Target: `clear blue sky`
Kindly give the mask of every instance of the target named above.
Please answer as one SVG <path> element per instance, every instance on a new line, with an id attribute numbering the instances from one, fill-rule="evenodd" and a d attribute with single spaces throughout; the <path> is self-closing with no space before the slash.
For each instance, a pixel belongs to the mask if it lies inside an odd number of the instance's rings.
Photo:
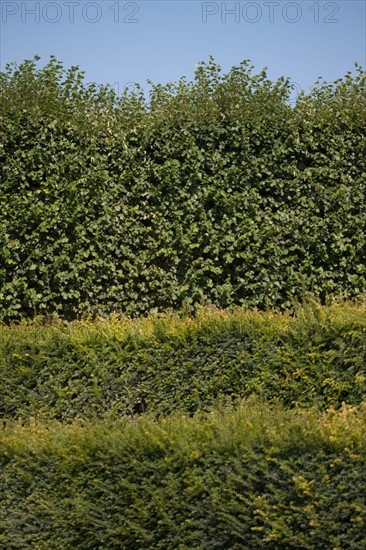
<path id="1" fill-rule="evenodd" d="M 54 54 L 67 68 L 74 64 L 86 71 L 86 80 L 99 83 L 110 83 L 118 91 L 134 82 L 138 82 L 145 87 L 147 78 L 159 83 L 174 82 L 182 76 L 192 79 L 197 61 L 207 61 L 210 53 L 225 71 L 245 59 L 250 59 L 258 72 L 266 65 L 271 79 L 287 75 L 297 87 L 307 90 L 320 75 L 330 82 L 342 76 L 349 70 L 353 71 L 355 60 L 366 68 L 366 0 L 318 1 L 313 0 L 283 1 L 220 1 L 204 2 L 196 0 L 139 0 L 133 1 L 111 0 L 41 0 L 35 1 L 1 0 L 1 24 L 0 53 L 1 69 L 10 61 L 20 62 L 39 53 L 42 65 Z"/>

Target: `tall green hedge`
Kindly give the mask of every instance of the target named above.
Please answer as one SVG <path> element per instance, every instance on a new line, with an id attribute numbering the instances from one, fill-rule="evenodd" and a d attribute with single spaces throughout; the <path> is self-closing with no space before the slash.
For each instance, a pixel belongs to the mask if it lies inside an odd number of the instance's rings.
<path id="1" fill-rule="evenodd" d="M 180 411 L 190 414 L 198 410 L 208 410 L 222 400 L 234 400 L 256 394 L 269 401 L 282 403 L 286 408 L 315 406 L 323 410 L 331 406 L 339 408 L 343 401 L 355 406 L 366 400 L 366 303 L 355 306 L 347 304 L 322 307 L 311 303 L 298 310 L 297 316 L 241 310 L 231 312 L 203 310 L 193 319 L 174 316 L 133 320 L 115 318 L 96 322 L 55 323 L 44 327 L 39 319 L 32 323 L 0 327 L 0 417 L 11 418 L 37 416 L 61 419 L 130 416 L 134 409 L 147 407 L 149 413 L 158 416 Z"/>
<path id="2" fill-rule="evenodd" d="M 365 71 L 360 67 L 334 83 L 318 82 L 309 94 L 301 94 L 293 107 L 289 101 L 291 86 L 288 80 L 269 81 L 264 70 L 257 75 L 246 60 L 223 75 L 213 59 L 199 65 L 193 81 L 152 86 L 148 100 L 141 89 L 117 97 L 112 88 L 87 84 L 78 66 L 67 70 L 53 56 L 43 68 L 38 68 L 39 58 L 8 66 L 0 75 L 0 319 L 8 320 L 56 312 L 68 320 L 85 313 L 109 313 L 116 311 L 134 315 L 158 310 L 192 308 L 197 304 L 271 306 L 284 309 L 308 291 L 323 301 L 333 297 L 353 298 L 365 291 L 365 232 L 366 144 Z"/>
<path id="3" fill-rule="evenodd" d="M 5 550 L 129 550 L 208 549 L 257 550 L 262 547 L 271 550 L 359 550 L 366 547 L 366 410 L 344 407 L 339 413 L 331 410 L 322 416 L 314 411 L 298 414 L 251 401 L 233 409 L 222 409 L 211 414 L 188 418 L 179 415 L 157 422 L 141 418 L 135 427 L 129 420 L 112 423 L 89 422 L 70 425 L 43 424 L 33 421 L 29 426 L 13 425 L 0 429 L 0 545 Z"/>

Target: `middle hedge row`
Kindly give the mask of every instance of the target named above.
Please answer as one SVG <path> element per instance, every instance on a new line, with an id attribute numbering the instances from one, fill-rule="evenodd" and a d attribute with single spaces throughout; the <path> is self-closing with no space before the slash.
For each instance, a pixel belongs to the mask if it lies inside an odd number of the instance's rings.
<path id="1" fill-rule="evenodd" d="M 366 396 L 366 303 L 358 307 L 347 305 L 327 307 L 305 306 L 296 316 L 240 310 L 232 312 L 204 311 L 194 319 L 154 318 L 135 320 L 117 319 L 59 324 L 44 327 L 40 323 L 0 328 L 0 416 L 14 418 L 40 415 L 51 418 L 100 417 L 110 414 L 123 415 L 146 409 L 153 414 L 167 414 L 177 411 L 209 410 L 219 399 L 235 399 L 257 394 L 270 401 L 279 401 L 286 407 L 338 407 L 344 401 L 350 404 L 360 404 Z"/>

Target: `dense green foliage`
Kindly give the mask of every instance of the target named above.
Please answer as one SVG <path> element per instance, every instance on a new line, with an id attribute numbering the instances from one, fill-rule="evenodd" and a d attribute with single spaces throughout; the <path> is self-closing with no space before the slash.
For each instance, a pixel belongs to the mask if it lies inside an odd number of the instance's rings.
<path id="1" fill-rule="evenodd" d="M 215 413 L 188 418 L 179 415 L 157 422 L 142 418 L 135 427 L 127 420 L 108 424 L 97 422 L 66 425 L 32 423 L 28 426 L 13 425 L 0 430 L 0 545 L 5 550 L 57 550 L 94 549 L 123 550 L 214 549 L 257 550 L 263 548 L 271 550 L 359 550 L 366 547 L 366 410 L 345 407 L 339 412 L 329 411 L 324 415 L 315 412 L 295 413 L 249 401 L 234 409 L 223 409 Z"/>
<path id="2" fill-rule="evenodd" d="M 78 66 L 67 70 L 53 56 L 43 68 L 37 69 L 37 59 L 8 67 L 0 75 L 0 317 L 5 321 L 57 311 L 63 318 L 72 319 L 83 313 L 122 312 L 136 314 L 212 303 L 221 307 L 244 304 L 287 308 L 292 298 L 310 292 L 323 301 L 330 297 L 354 298 L 365 290 L 366 164 L 366 121 L 365 72 L 359 67 L 332 85 L 319 81 L 309 95 L 300 94 L 294 107 L 287 101 L 292 89 L 287 79 L 271 82 L 264 71 L 256 75 L 246 60 L 224 76 L 213 60 L 198 65 L 193 83 L 182 79 L 177 84 L 153 85 L 147 101 L 141 89 L 117 97 L 112 88 L 87 84 Z"/>
<path id="3" fill-rule="evenodd" d="M 38 416 L 62 419 L 124 416 L 145 399 L 148 411 L 155 415 L 170 414 L 175 411 L 190 413 L 199 410 L 208 410 L 222 400 L 246 397 L 256 394 L 269 401 L 280 402 L 287 408 L 316 406 L 325 410 L 328 406 L 340 407 L 343 401 L 353 405 L 363 403 L 366 393 L 366 302 L 358 306 L 342 305 L 321 308 L 315 304 L 300 308 L 296 316 L 240 310 L 229 312 L 204 310 L 193 319 L 173 316 L 135 320 L 115 319 L 92 322 L 57 323 L 44 327 L 41 322 L 0 327 L 0 416 L 11 418 Z"/>
<path id="4" fill-rule="evenodd" d="M 10 63 L 0 75 L 0 321 L 0 486 L 0 546 L 6 550 L 142 549 L 355 550 L 366 547 L 366 302 L 330 304 L 332 299 L 364 297 L 366 276 L 366 72 L 360 68 L 332 84 L 319 81 L 308 95 L 301 93 L 293 107 L 289 101 L 291 87 L 288 80 L 269 81 L 265 70 L 255 76 L 247 60 L 224 75 L 212 59 L 198 66 L 193 82 L 151 86 L 149 100 L 139 87 L 118 97 L 110 87 L 87 84 L 78 66 L 67 70 L 54 57 L 40 70 L 37 57 L 18 66 Z M 309 294 L 317 299 L 297 306 Z M 261 311 L 234 306 L 255 306 Z"/>

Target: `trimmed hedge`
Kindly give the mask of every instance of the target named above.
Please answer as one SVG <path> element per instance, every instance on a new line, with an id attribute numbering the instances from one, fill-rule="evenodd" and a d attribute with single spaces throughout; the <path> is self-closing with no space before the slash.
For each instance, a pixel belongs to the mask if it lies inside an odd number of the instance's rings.
<path id="1" fill-rule="evenodd" d="M 329 298 L 354 299 L 366 290 L 366 198 L 366 130 L 365 71 L 360 67 L 334 83 L 317 82 L 309 95 L 301 94 L 293 107 L 289 102 L 291 87 L 288 78 L 270 82 L 264 70 L 256 75 L 247 60 L 224 75 L 212 59 L 199 65 L 192 83 L 182 78 L 177 84 L 152 85 L 148 101 L 138 86 L 135 93 L 117 96 L 111 88 L 84 83 L 83 73 L 76 67 L 66 70 L 53 56 L 43 68 L 37 69 L 38 57 L 18 65 L 7 65 L 0 77 L 0 319 L 7 321 L 57 312 L 63 319 L 74 319 L 84 313 L 109 313 L 116 311 L 136 316 L 154 311 L 193 309 L 199 304 L 214 304 L 222 309 L 233 304 L 286 309 L 293 298 L 302 299 L 308 291 L 324 302 Z"/>
<path id="2" fill-rule="evenodd" d="M 270 401 L 278 401 L 288 408 L 316 406 L 321 409 L 340 407 L 343 401 L 353 405 L 363 403 L 366 393 L 366 301 L 357 305 L 339 304 L 323 307 L 312 302 L 299 308 L 296 315 L 238 309 L 231 312 L 204 308 L 193 318 L 180 318 L 175 315 L 132 320 L 127 318 L 67 323 L 55 320 L 53 324 L 43 326 L 40 318 L 32 323 L 0 327 L 0 416 L 11 418 L 38 416 L 62 419 L 80 417 L 87 418 L 124 415 L 146 407 L 152 413 L 158 415 L 181 411 L 191 413 L 198 410 L 208 410 L 221 399 L 235 399 L 257 394 Z"/>
<path id="3" fill-rule="evenodd" d="M 135 426 L 127 420 L 116 422 L 83 422 L 67 425 L 39 423 L 33 419 L 29 425 L 10 425 L 0 430 L 0 542 L 4 550 L 46 550 L 105 549 L 112 550 L 179 549 L 292 550 L 359 550 L 366 547 L 366 407 L 358 409 L 345 406 L 338 412 L 331 410 L 326 413 L 287 411 L 252 401 L 239 406 L 189 418 L 179 415 L 157 422 L 142 417 Z"/>

